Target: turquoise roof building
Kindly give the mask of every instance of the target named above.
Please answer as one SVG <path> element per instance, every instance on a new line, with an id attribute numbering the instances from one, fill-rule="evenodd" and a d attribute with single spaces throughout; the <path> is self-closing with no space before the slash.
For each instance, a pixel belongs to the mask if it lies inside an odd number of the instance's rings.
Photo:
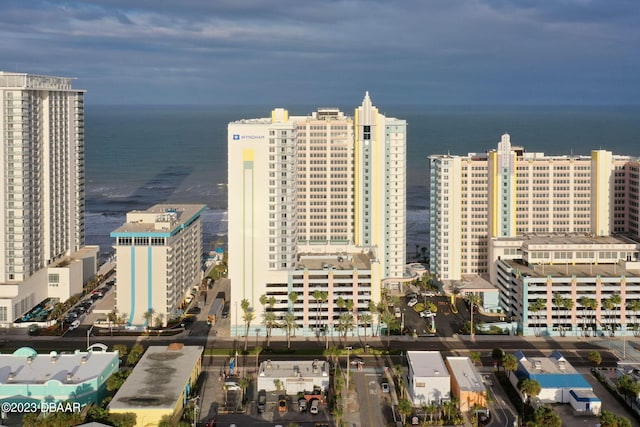
<path id="1" fill-rule="evenodd" d="M 104 345 L 93 345 L 90 350 L 84 352 L 77 350 L 72 353 L 58 353 L 54 351 L 48 354 L 39 354 L 33 349 L 29 347 L 23 347 L 10 354 L 0 354 L 0 402 L 31 403 L 35 402 L 39 405 L 44 403 L 75 402 L 83 405 L 99 402 L 106 394 L 106 380 L 114 373 L 119 371 L 119 351 L 108 352 Z"/>

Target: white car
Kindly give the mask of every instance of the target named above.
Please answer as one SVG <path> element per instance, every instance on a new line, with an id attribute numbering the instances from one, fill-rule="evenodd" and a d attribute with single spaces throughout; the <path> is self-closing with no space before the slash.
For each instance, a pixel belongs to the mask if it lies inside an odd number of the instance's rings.
<path id="1" fill-rule="evenodd" d="M 415 306 L 418 302 L 418 300 L 416 299 L 412 299 L 408 301 L 407 305 L 410 307 L 411 307 Z"/>
<path id="2" fill-rule="evenodd" d="M 381 384 L 381 386 L 382 392 L 387 393 L 391 392 L 390 391 L 389 384 L 385 382 Z"/>
<path id="3" fill-rule="evenodd" d="M 73 330 L 79 327 L 80 325 L 80 320 L 76 319 L 71 324 L 70 323 L 69 330 Z"/>
<path id="4" fill-rule="evenodd" d="M 394 313 L 396 318 L 400 318 L 402 315 L 401 311 L 399 307 L 395 307 L 394 309 Z"/>
<path id="5" fill-rule="evenodd" d="M 435 317 L 435 313 L 432 312 L 428 310 L 423 310 L 425 311 L 420 312 L 420 317 L 426 318 L 431 317 Z"/>

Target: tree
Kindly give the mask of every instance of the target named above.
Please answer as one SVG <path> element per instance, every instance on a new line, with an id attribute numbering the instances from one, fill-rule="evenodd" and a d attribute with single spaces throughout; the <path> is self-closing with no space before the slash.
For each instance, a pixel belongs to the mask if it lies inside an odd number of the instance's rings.
<path id="1" fill-rule="evenodd" d="M 534 332 L 535 336 L 541 336 L 541 319 L 540 312 L 546 309 L 546 301 L 542 299 L 535 299 L 529 306 L 530 312 L 536 313 L 535 321 L 534 326 Z"/>
<path id="2" fill-rule="evenodd" d="M 609 331 L 610 336 L 613 336 L 615 333 L 615 323 L 613 317 L 614 310 L 617 308 L 615 307 L 621 304 L 621 298 L 619 294 L 612 294 L 610 297 L 602 301 L 602 305 L 605 310 L 606 314 L 606 325 L 605 329 Z"/>
<path id="3" fill-rule="evenodd" d="M 163 313 L 159 313 L 155 316 L 154 323 L 156 329 L 161 329 L 164 324 L 164 315 Z"/>
<path id="4" fill-rule="evenodd" d="M 505 353 L 503 349 L 499 348 L 494 348 L 492 351 L 491 357 L 492 357 L 494 364 L 494 366 L 498 367 L 501 363 L 505 355 Z"/>
<path id="5" fill-rule="evenodd" d="M 283 322 L 279 325 L 284 328 L 287 336 L 287 348 L 289 349 L 291 348 L 291 344 L 290 340 L 292 331 L 293 330 L 298 327 L 297 326 L 296 318 L 294 314 L 288 311 L 283 317 Z"/>
<path id="6" fill-rule="evenodd" d="M 540 407 L 535 411 L 534 416 L 534 421 L 536 426 L 543 427 L 562 427 L 562 418 L 550 407 L 545 405 Z"/>
<path id="7" fill-rule="evenodd" d="M 510 373 L 515 371 L 518 367 L 518 362 L 514 354 L 505 354 L 502 360 L 502 364 L 503 368 L 507 373 L 507 376 L 510 376 Z"/>
<path id="8" fill-rule="evenodd" d="M 640 383 L 634 380 L 634 378 L 629 375 L 623 375 L 618 379 L 617 384 L 617 388 L 620 393 L 624 396 L 627 403 L 636 401 L 640 392 Z"/>
<path id="9" fill-rule="evenodd" d="M 400 399 L 398 403 L 398 411 L 402 417 L 402 421 L 403 425 L 405 424 L 406 420 L 406 418 L 412 414 L 414 409 L 412 403 L 407 399 Z"/>
<path id="10" fill-rule="evenodd" d="M 131 365 L 135 365 L 138 361 L 142 355 L 144 351 L 144 349 L 140 344 L 136 344 L 131 349 L 127 358 L 127 364 Z"/>
<path id="11" fill-rule="evenodd" d="M 373 319 L 372 315 L 368 313 L 364 313 L 359 316 L 360 325 L 361 323 L 364 327 L 364 335 L 365 347 L 367 344 L 367 331 L 368 325 L 372 323 L 372 319 Z M 371 325 L 372 329 L 372 334 L 373 332 L 373 325 Z"/>
<path id="12" fill-rule="evenodd" d="M 481 363 L 481 352 L 476 351 L 472 351 L 469 353 L 469 357 L 473 364 L 476 365 Z"/>
<path id="13" fill-rule="evenodd" d="M 265 313 L 264 322 L 265 326 L 267 330 L 267 347 L 270 347 L 270 341 L 272 333 L 273 328 L 278 326 L 276 313 L 270 311 Z"/>
<path id="14" fill-rule="evenodd" d="M 145 329 L 147 329 L 148 330 L 151 324 L 151 322 L 153 318 L 154 312 L 153 308 L 149 308 L 148 310 L 143 313 L 143 318 L 145 322 Z"/>
<path id="15" fill-rule="evenodd" d="M 131 371 L 127 370 L 121 370 L 114 373 L 108 378 L 106 387 L 108 391 L 117 391 L 124 383 L 129 375 Z"/>
<path id="16" fill-rule="evenodd" d="M 387 331 L 387 345 L 389 348 L 390 342 L 390 335 L 391 329 L 398 326 L 398 324 L 397 320 L 393 314 L 387 311 L 383 314 L 381 319 L 383 323 L 385 323 Z"/>
<path id="17" fill-rule="evenodd" d="M 554 293 L 553 303 L 556 308 L 556 319 L 558 327 L 559 334 L 564 337 L 564 328 L 562 323 L 561 322 L 561 310 L 564 306 L 564 299 L 561 294 L 557 293 L 555 295 Z"/>
<path id="18" fill-rule="evenodd" d="M 570 298 L 563 298 L 563 309 L 565 310 L 565 314 L 567 318 L 567 322 L 565 322 L 569 324 L 568 328 L 570 332 L 571 331 L 573 327 L 571 320 L 569 317 L 570 316 L 570 312 L 574 306 L 574 301 Z M 566 329 L 563 328 L 564 331 L 566 336 Z"/>
<path id="19" fill-rule="evenodd" d="M 354 324 L 353 315 L 348 312 L 344 312 L 340 314 L 338 321 L 338 330 L 342 333 L 344 338 L 346 339 L 347 333 L 354 328 Z"/>
<path id="20" fill-rule="evenodd" d="M 241 388 L 242 392 L 242 400 L 244 403 L 244 401 L 246 390 L 249 386 L 250 384 L 249 377 L 248 379 L 245 375 L 244 377 L 241 377 L 238 381 L 238 386 Z"/>
<path id="21" fill-rule="evenodd" d="M 594 350 L 594 351 L 589 352 L 588 356 L 588 360 L 592 363 L 594 367 L 599 365 L 602 361 L 602 357 L 600 353 L 600 352 Z"/>
<path id="22" fill-rule="evenodd" d="M 469 304 L 470 310 L 470 336 L 473 340 L 475 332 L 473 321 L 473 317 L 475 306 L 480 304 L 480 298 L 477 294 L 471 293 L 470 293 L 467 298 Z"/>
<path id="23" fill-rule="evenodd" d="M 633 327 L 634 336 L 638 336 L 640 333 L 640 329 L 638 323 L 638 313 L 640 310 L 640 300 L 634 299 L 629 302 L 627 306 L 627 310 L 633 312 L 632 323 L 633 321 Z"/>
<path id="24" fill-rule="evenodd" d="M 584 296 L 580 298 L 579 303 L 583 308 L 584 313 L 582 317 L 583 319 L 583 333 L 586 337 L 590 335 L 589 329 L 593 329 L 595 311 L 598 307 L 598 303 L 596 299 Z M 587 328 L 587 319 L 589 325 Z"/>
<path id="25" fill-rule="evenodd" d="M 539 383 L 535 380 L 527 378 L 523 378 L 518 381 L 517 387 L 520 392 L 523 396 L 526 396 L 526 400 L 533 396 L 533 397 L 538 396 L 541 391 L 541 387 Z"/>
<path id="26" fill-rule="evenodd" d="M 618 416 L 614 413 L 610 411 L 606 410 L 603 410 L 600 417 L 600 426 L 603 427 L 619 427 L 618 420 Z"/>
<path id="27" fill-rule="evenodd" d="M 120 358 L 124 358 L 128 353 L 128 346 L 124 344 L 115 344 L 112 348 L 116 351 L 118 351 L 119 355 Z"/>
<path id="28" fill-rule="evenodd" d="M 242 319 L 245 324 L 245 334 L 244 351 L 247 351 L 249 330 L 251 322 L 255 319 L 255 314 L 253 310 L 250 306 L 249 300 L 245 298 L 241 302 L 241 308 L 243 312 Z"/>

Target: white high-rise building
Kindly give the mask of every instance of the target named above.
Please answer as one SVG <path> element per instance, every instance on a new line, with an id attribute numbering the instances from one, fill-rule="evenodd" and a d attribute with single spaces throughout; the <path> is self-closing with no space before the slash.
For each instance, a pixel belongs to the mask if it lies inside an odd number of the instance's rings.
<path id="1" fill-rule="evenodd" d="M 281 319 L 287 313 L 294 315 L 298 334 L 351 330 L 347 324 L 351 318 L 353 327 L 372 324 L 376 319 L 360 322 L 360 315 L 369 311 L 369 303 L 379 301 L 382 283 L 404 279 L 406 244 L 406 121 L 385 117 L 373 106 L 368 93 L 352 118 L 335 108 L 322 108 L 308 116 L 290 116 L 286 109 L 275 109 L 269 118 L 240 120 L 229 124 L 228 135 L 229 235 L 229 276 L 231 280 L 230 316 L 233 333 L 244 334 L 242 301 L 246 299 L 256 315 L 251 327 L 264 331 L 265 312 L 273 312 Z"/>
<path id="2" fill-rule="evenodd" d="M 84 170 L 84 91 L 72 88 L 72 79 L 0 71 L 0 139 L 2 143 L 0 154 L 0 169 L 2 176 L 0 191 L 0 237 L 0 323 L 10 322 L 35 305 L 49 297 L 64 300 L 81 291 L 83 284 L 96 274 L 98 247 L 85 247 L 84 223 L 85 205 Z"/>

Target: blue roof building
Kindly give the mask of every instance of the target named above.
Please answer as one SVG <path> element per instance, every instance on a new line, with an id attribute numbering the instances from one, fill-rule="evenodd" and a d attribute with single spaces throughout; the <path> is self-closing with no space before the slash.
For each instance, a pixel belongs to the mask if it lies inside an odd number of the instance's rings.
<path id="1" fill-rule="evenodd" d="M 593 391 L 592 387 L 586 379 L 580 374 L 575 369 L 572 365 L 567 362 L 560 352 L 554 351 L 550 357 L 528 357 L 521 351 L 515 351 L 515 355 L 518 362 L 518 367 L 515 373 L 514 387 L 520 379 L 527 378 L 537 381 L 541 387 L 541 391 L 537 398 L 543 403 L 569 403 L 571 390 Z"/>

